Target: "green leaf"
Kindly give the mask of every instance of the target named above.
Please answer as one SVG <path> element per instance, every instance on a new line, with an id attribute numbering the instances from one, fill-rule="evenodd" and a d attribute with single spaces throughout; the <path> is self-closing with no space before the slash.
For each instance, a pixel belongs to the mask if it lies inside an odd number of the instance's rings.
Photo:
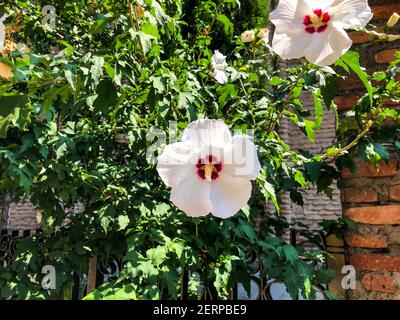
<path id="1" fill-rule="evenodd" d="M 267 181 L 266 177 L 266 173 L 264 169 L 261 173 L 257 179 L 257 182 L 258 180 L 260 186 L 260 190 L 264 196 L 266 201 L 271 200 L 272 200 L 273 203 L 279 215 L 280 209 L 279 204 L 276 195 L 275 189 L 273 185 Z"/>
<path id="2" fill-rule="evenodd" d="M 335 270 L 331 269 L 317 269 L 315 273 L 315 278 L 314 280 L 318 283 L 324 284 L 328 284 L 331 280 L 335 278 L 336 274 Z"/>
<path id="3" fill-rule="evenodd" d="M 64 71 L 65 77 L 67 81 L 71 86 L 72 90 L 74 91 L 76 90 L 75 81 L 74 83 L 74 78 L 73 74 L 71 70 L 66 70 Z"/>
<path id="4" fill-rule="evenodd" d="M 383 146 L 384 145 L 378 143 L 374 143 L 374 149 L 380 156 L 382 160 L 387 161 L 390 159 L 390 153 L 387 148 Z"/>
<path id="5" fill-rule="evenodd" d="M 309 162 L 311 163 L 306 163 L 305 165 L 307 173 L 309 176 L 312 182 L 316 182 L 318 179 L 321 173 L 321 166 L 319 163 L 315 162 Z"/>
<path id="6" fill-rule="evenodd" d="M 30 189 L 32 185 L 32 179 L 29 174 L 25 173 L 27 172 L 23 170 L 21 170 L 19 174 L 19 180 L 20 186 L 22 186 L 23 187 L 26 194 L 30 194 Z"/>
<path id="7" fill-rule="evenodd" d="M 102 56 L 96 56 L 92 58 L 92 60 L 93 64 L 90 70 L 90 73 L 95 85 L 99 85 L 98 84 L 103 73 L 104 59 Z"/>
<path id="8" fill-rule="evenodd" d="M 161 77 L 153 77 L 150 79 L 152 82 L 152 84 L 153 86 L 159 94 L 163 93 L 165 89 L 163 84 L 162 79 Z"/>
<path id="9" fill-rule="evenodd" d="M 297 259 L 298 259 L 298 253 L 296 249 L 292 245 L 288 245 L 288 244 L 283 246 L 283 251 L 285 255 L 286 260 L 288 260 L 291 264 L 295 264 Z"/>
<path id="10" fill-rule="evenodd" d="M 295 176 L 295 181 L 299 183 L 303 188 L 306 188 L 308 185 L 307 181 L 306 181 L 302 172 L 300 171 L 296 171 L 295 175 L 294 178 Z"/>
<path id="11" fill-rule="evenodd" d="M 118 215 L 118 220 L 119 230 L 118 228 L 119 232 L 121 230 L 127 229 L 125 228 L 129 225 L 130 221 L 129 217 L 125 215 L 121 215 L 119 217 Z"/>
<path id="12" fill-rule="evenodd" d="M 55 101 L 60 97 L 63 102 L 66 102 L 67 98 L 71 91 L 71 87 L 70 84 L 68 84 L 61 87 L 55 87 L 50 89 L 46 92 L 44 93 L 43 98 L 43 112 L 46 116 L 49 111 L 49 110 Z"/>
<path id="13" fill-rule="evenodd" d="M 237 96 L 237 91 L 235 85 L 231 84 L 227 84 L 223 86 L 220 86 L 217 88 L 217 92 L 220 96 L 218 100 L 220 105 L 222 106 L 226 105 L 225 104 L 228 100 Z"/>
<path id="14" fill-rule="evenodd" d="M 238 229 L 242 232 L 246 239 L 247 239 L 251 242 L 255 242 L 257 237 L 254 230 L 253 226 L 243 221 L 243 222 L 239 224 L 239 228 Z"/>
<path id="15" fill-rule="evenodd" d="M 0 138 L 6 139 L 5 138 L 7 137 L 7 133 L 8 129 L 12 124 L 12 119 L 13 121 L 14 117 L 11 113 L 9 116 L 5 117 L 0 117 Z"/>
<path id="16" fill-rule="evenodd" d="M 145 33 L 155 38 L 159 38 L 159 35 L 158 28 L 154 25 L 150 23 L 143 23 L 141 26 L 141 30 Z"/>
<path id="17" fill-rule="evenodd" d="M 157 38 L 152 35 L 148 34 L 142 31 L 135 31 L 132 29 L 128 30 L 131 34 L 132 39 L 134 40 L 137 38 L 138 38 L 142 48 L 144 55 L 148 54 L 149 52 L 152 48 L 152 40 L 156 39 Z"/>
<path id="18" fill-rule="evenodd" d="M 315 122 L 308 120 L 304 120 L 305 127 L 305 131 L 308 139 L 312 142 L 315 142 L 315 134 L 314 130 L 316 126 Z"/>
<path id="19" fill-rule="evenodd" d="M 244 213 L 248 220 L 249 218 L 250 220 L 250 209 L 249 205 L 246 204 L 242 209 L 241 209 L 243 213 Z"/>
<path id="20" fill-rule="evenodd" d="M 141 262 L 138 268 L 142 272 L 145 277 L 158 276 L 159 272 L 154 266 L 152 262 L 150 261 L 145 261 Z"/>
<path id="21" fill-rule="evenodd" d="M 56 153 L 56 159 L 59 160 L 67 150 L 68 148 L 68 147 L 66 142 L 63 142 L 57 146 Z"/>
<path id="22" fill-rule="evenodd" d="M 162 263 L 163 263 L 167 255 L 166 248 L 162 246 L 158 246 L 158 247 L 150 249 L 146 251 L 146 254 L 150 261 L 154 266 L 158 266 Z"/>
<path id="23" fill-rule="evenodd" d="M 12 112 L 13 113 L 16 108 L 22 108 L 28 104 L 29 102 L 29 97 L 25 95 L 9 95 L 3 94 L 0 98 L 0 116 L 5 117 L 9 116 Z"/>
<path id="24" fill-rule="evenodd" d="M 320 130 L 323 118 L 323 108 L 322 103 L 320 99 L 320 93 L 318 90 L 318 93 L 312 93 L 314 101 L 315 110 L 316 126 L 317 129 Z"/>
<path id="25" fill-rule="evenodd" d="M 96 14 L 97 18 L 95 23 L 91 28 L 89 32 L 92 34 L 97 34 L 102 32 L 106 29 L 109 24 L 110 23 L 116 19 L 117 18 L 109 14 L 104 15 L 98 14 Z"/>
<path id="26" fill-rule="evenodd" d="M 305 295 L 307 300 L 309 300 L 311 292 L 311 283 L 309 278 L 306 278 L 304 284 L 304 289 Z"/>
<path id="27" fill-rule="evenodd" d="M 330 300 L 337 300 L 336 296 L 334 294 L 327 290 L 325 290 L 323 291 L 326 297 Z"/>
<path id="28" fill-rule="evenodd" d="M 107 216 L 103 216 L 100 221 L 101 221 L 101 226 L 106 234 L 107 234 L 109 225 L 110 223 L 110 218 Z"/>
<path id="29" fill-rule="evenodd" d="M 117 91 L 113 83 L 110 79 L 103 79 L 99 84 L 96 91 L 97 93 L 97 97 L 93 103 L 95 113 L 96 112 L 101 112 L 106 114 L 110 112 L 110 109 L 117 107 L 118 99 Z"/>
<path id="30" fill-rule="evenodd" d="M 234 25 L 233 24 L 226 15 L 222 14 L 217 14 L 217 20 L 222 23 L 224 30 L 224 32 L 228 35 L 234 34 L 233 33 L 234 29 Z"/>
<path id="31" fill-rule="evenodd" d="M 353 51 L 349 51 L 343 55 L 340 59 L 343 62 L 355 73 L 357 74 L 357 75 L 363 83 L 365 87 L 367 90 L 369 96 L 370 104 L 372 107 L 373 99 L 373 88 L 369 80 L 369 76 L 368 75 L 360 66 L 359 58 L 360 58 L 358 53 Z"/>
<path id="32" fill-rule="evenodd" d="M 3 94 L 0 98 L 0 138 L 6 138 L 8 129 L 13 123 L 18 121 L 22 115 L 21 114 L 20 109 L 25 107 L 29 102 L 28 96 L 22 95 L 9 95 Z"/>
<path id="33" fill-rule="evenodd" d="M 191 93 L 187 92 L 182 92 L 179 94 L 178 101 L 178 108 L 183 109 L 189 108 L 194 103 L 195 99 L 195 98 Z"/>

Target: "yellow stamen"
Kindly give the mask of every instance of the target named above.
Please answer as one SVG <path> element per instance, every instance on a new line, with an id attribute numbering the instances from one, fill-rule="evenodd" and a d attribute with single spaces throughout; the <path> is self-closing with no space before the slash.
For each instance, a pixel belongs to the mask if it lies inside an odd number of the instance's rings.
<path id="1" fill-rule="evenodd" d="M 311 14 L 313 15 L 310 15 L 310 19 L 313 26 L 316 31 L 318 31 L 320 27 L 324 26 L 325 24 L 326 23 L 322 22 L 323 17 L 321 15 L 320 17 L 315 14 Z"/>
<path id="2" fill-rule="evenodd" d="M 212 163 L 208 163 L 210 164 L 205 164 L 204 167 L 205 179 L 208 181 L 212 181 L 212 173 L 214 169 L 214 167 Z"/>

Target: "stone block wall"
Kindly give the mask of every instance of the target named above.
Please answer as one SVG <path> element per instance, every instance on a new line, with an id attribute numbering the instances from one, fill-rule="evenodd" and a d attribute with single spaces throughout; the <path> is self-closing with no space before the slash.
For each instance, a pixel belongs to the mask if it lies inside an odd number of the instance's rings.
<path id="1" fill-rule="evenodd" d="M 27 199 L 24 199 L 17 203 L 11 203 L 9 211 L 8 223 L 7 224 L 7 229 L 12 230 L 37 230 L 40 226 L 39 222 L 40 218 L 39 213 L 35 206 Z"/>

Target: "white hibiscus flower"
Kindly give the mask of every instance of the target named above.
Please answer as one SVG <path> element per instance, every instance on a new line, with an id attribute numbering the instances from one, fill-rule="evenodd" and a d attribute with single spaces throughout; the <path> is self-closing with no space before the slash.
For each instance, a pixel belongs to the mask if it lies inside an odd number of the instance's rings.
<path id="1" fill-rule="evenodd" d="M 226 69 L 228 65 L 226 61 L 226 56 L 225 56 L 217 50 L 216 50 L 213 55 L 211 61 L 212 66 L 213 70 L 213 76 L 218 83 L 221 84 L 228 82 L 228 77 L 229 75 Z"/>
<path id="2" fill-rule="evenodd" d="M 161 178 L 166 185 L 172 188 L 170 199 L 177 207 L 188 215 L 194 217 L 205 216 L 211 212 L 215 216 L 222 218 L 228 218 L 236 214 L 250 199 L 252 187 L 251 180 L 255 180 L 261 169 L 257 154 L 255 145 L 243 135 L 232 136 L 226 124 L 222 121 L 201 119 L 191 123 L 183 132 L 182 142 L 174 143 L 166 146 L 158 160 L 157 169 Z"/>
<path id="3" fill-rule="evenodd" d="M 330 65 L 350 49 L 352 42 L 344 29 L 365 27 L 372 17 L 372 13 L 367 0 L 280 0 L 277 9 L 270 14 L 270 18 L 272 22 L 276 27 L 272 47 L 274 51 L 284 59 L 298 59 L 304 57 L 311 62 L 317 65 L 322 66 Z"/>

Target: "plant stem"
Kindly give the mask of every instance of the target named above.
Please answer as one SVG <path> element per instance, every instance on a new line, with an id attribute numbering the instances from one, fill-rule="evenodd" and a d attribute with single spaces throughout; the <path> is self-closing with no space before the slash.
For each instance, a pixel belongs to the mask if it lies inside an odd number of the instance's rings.
<path id="1" fill-rule="evenodd" d="M 199 218 L 195 218 L 195 229 L 196 237 L 198 237 L 198 226 L 200 222 Z"/>
<path id="2" fill-rule="evenodd" d="M 331 161 L 335 161 L 338 156 L 340 156 L 349 150 L 353 147 L 358 144 L 358 143 L 370 130 L 373 125 L 374 121 L 374 120 L 379 114 L 384 104 L 385 100 L 382 100 L 377 107 L 372 116 L 365 127 L 364 128 L 357 136 L 354 140 L 345 147 L 340 149 L 334 154 L 330 154 L 326 153 L 318 158 L 322 160 L 332 157 Z"/>
<path id="3" fill-rule="evenodd" d="M 268 128 L 267 133 L 270 134 L 274 129 L 279 120 L 282 116 L 285 109 L 286 104 L 290 101 L 293 95 L 294 91 L 298 84 L 300 80 L 302 80 L 307 70 L 305 65 L 303 69 L 301 72 L 298 76 L 296 80 L 292 85 L 287 96 L 286 97 L 282 102 L 282 108 L 277 115 L 275 119 L 271 120 L 271 122 Z"/>
<path id="4" fill-rule="evenodd" d="M 246 97 L 248 97 L 248 95 L 247 91 L 244 86 L 243 82 L 241 78 L 239 78 L 239 81 L 242 89 Z"/>

